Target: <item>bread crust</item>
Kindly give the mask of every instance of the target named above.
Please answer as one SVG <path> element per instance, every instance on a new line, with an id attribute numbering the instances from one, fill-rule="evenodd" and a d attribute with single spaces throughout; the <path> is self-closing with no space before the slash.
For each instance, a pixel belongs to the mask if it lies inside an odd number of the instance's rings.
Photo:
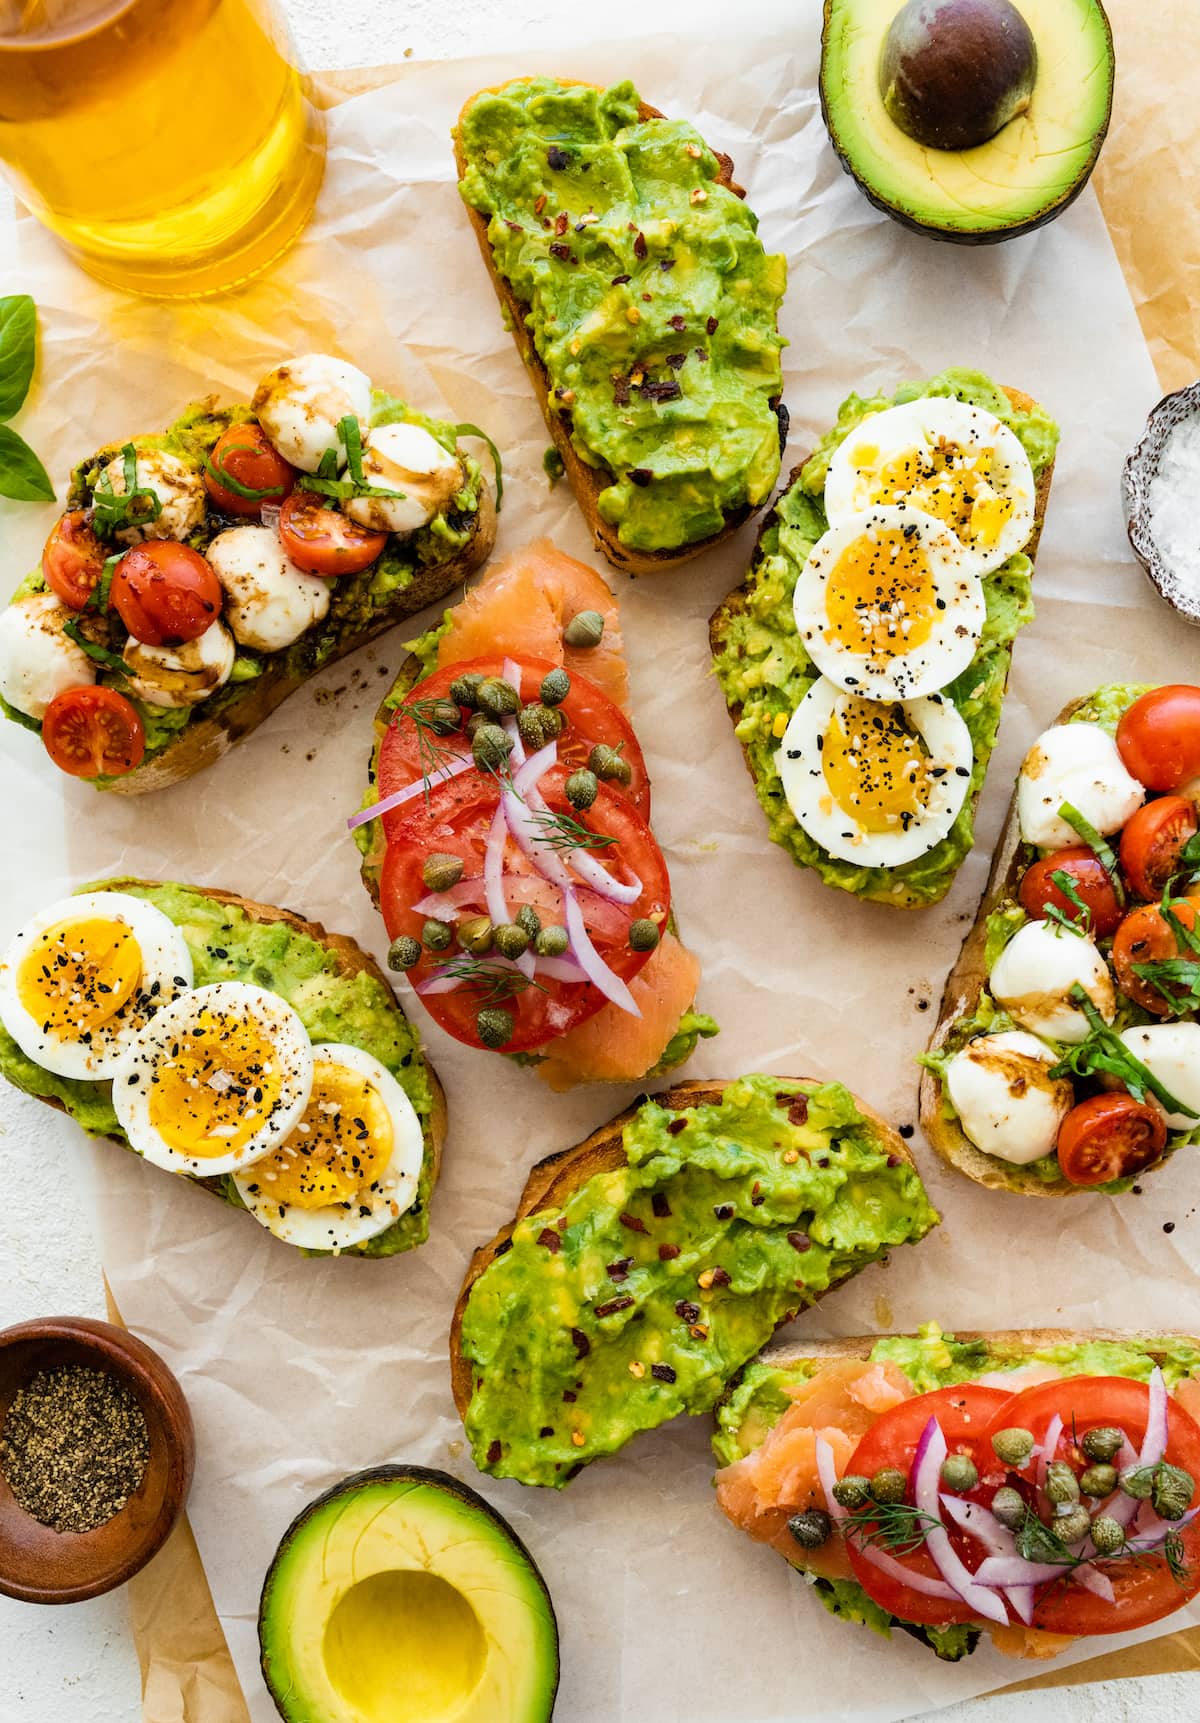
<path id="1" fill-rule="evenodd" d="M 627 1164 L 623 1143 L 623 1129 L 648 1098 L 670 1111 L 684 1111 L 719 1102 L 732 1079 L 684 1081 L 653 1095 L 642 1095 L 632 1106 L 598 1128 L 578 1144 L 542 1159 L 530 1172 L 515 1215 L 488 1244 L 475 1249 L 454 1309 L 450 1334 L 450 1359 L 453 1396 L 460 1416 L 464 1421 L 473 1390 L 471 1365 L 462 1354 L 460 1342 L 463 1319 L 472 1288 L 509 1239 L 518 1223 L 541 1209 L 561 1207 L 577 1189 L 595 1175 L 614 1171 Z M 915 1166 L 910 1150 L 893 1126 L 857 1096 L 852 1097 L 861 1115 L 881 1134 L 890 1155 L 894 1155 Z M 821 1079 L 784 1077 L 780 1081 L 818 1083 Z M 826 1290 L 831 1293 L 840 1281 Z"/>
<path id="2" fill-rule="evenodd" d="M 1023 1357 L 1034 1351 L 1061 1345 L 1080 1344 L 1097 1341 L 1153 1343 L 1157 1342 L 1170 1344 L 1181 1341 L 1200 1348 L 1200 1337 L 1171 1332 L 1101 1328 L 1084 1331 L 1062 1327 L 1049 1327 L 986 1331 L 952 1329 L 953 1339 L 960 1341 L 986 1340 L 990 1350 L 998 1359 Z M 756 1361 L 768 1366 L 781 1367 L 811 1359 L 825 1363 L 867 1358 L 880 1339 L 916 1339 L 916 1335 L 877 1335 L 819 1341 L 808 1340 L 785 1344 L 765 1350 Z M 1152 1343 L 1147 1349 L 1156 1357 Z"/>
<path id="3" fill-rule="evenodd" d="M 709 629 L 710 649 L 714 657 L 724 650 L 729 628 L 735 618 L 745 613 L 748 607 L 751 589 L 750 579 L 748 574 L 746 579 L 728 595 L 710 618 Z M 1023 552 L 1033 561 L 1039 544 L 1055 465 L 1053 459 L 1037 479 L 1033 532 Z M 1025 413 L 1037 405 L 1033 398 L 1021 391 L 1005 386 L 1003 390 L 1015 410 Z M 892 907 L 910 910 L 929 907 L 937 900 L 904 901 L 891 897 L 871 898 L 867 900 L 883 902 Z M 761 548 L 762 538 L 775 519 L 773 510 L 762 522 L 751 563 L 752 569 Z M 789 473 L 785 491 L 797 482 L 809 456 L 805 456 Z M 743 707 L 740 702 L 727 708 L 735 729 L 742 716 Z M 747 744 L 741 743 L 743 756 L 752 780 L 756 781 Z M 972 808 L 977 807 L 982 785 L 972 800 Z"/>
<path id="4" fill-rule="evenodd" d="M 528 305 L 518 300 L 506 279 L 496 269 L 485 216 L 463 203 L 493 286 L 522 361 L 528 371 L 550 435 L 595 544 L 614 568 L 634 576 L 648 575 L 681 565 L 726 540 L 763 506 L 747 504 L 727 513 L 721 531 L 676 549 L 634 550 L 620 542 L 617 529 L 599 517 L 598 498 L 612 481 L 610 468 L 589 466 L 576 452 L 569 431 L 551 405 L 552 389 L 550 377 L 525 326 Z M 462 122 L 469 108 L 483 95 L 496 94 L 507 88 L 507 83 L 477 90 L 463 105 L 452 133 L 457 174 L 460 183 L 468 167 L 461 139 Z M 725 153 L 713 151 L 720 166 L 718 182 L 744 200 L 744 188 L 735 180 L 733 160 Z M 666 118 L 660 110 L 642 101 L 637 112 L 640 122 Z M 564 86 L 580 85 L 585 80 L 557 79 Z M 770 404 L 776 408 L 781 397 L 775 397 Z"/>

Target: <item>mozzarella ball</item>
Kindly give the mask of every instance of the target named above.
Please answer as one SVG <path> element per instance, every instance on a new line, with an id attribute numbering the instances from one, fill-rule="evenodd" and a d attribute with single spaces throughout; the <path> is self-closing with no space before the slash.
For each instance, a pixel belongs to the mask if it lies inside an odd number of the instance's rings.
<path id="1" fill-rule="evenodd" d="M 1194 1111 L 1197 1117 L 1189 1117 L 1186 1113 L 1169 1112 L 1147 1091 L 1147 1099 L 1163 1116 L 1172 1131 L 1192 1131 L 1200 1127 L 1200 1024 L 1193 1021 L 1135 1027 L 1123 1031 L 1121 1039 L 1134 1055 L 1178 1102 Z"/>
<path id="2" fill-rule="evenodd" d="M 363 477 L 372 486 L 404 493 L 402 498 L 357 496 L 344 503 L 344 513 L 361 525 L 375 530 L 404 534 L 416 531 L 449 506 L 465 479 L 461 460 L 442 446 L 429 431 L 415 424 L 395 423 L 370 431 L 362 452 Z"/>
<path id="3" fill-rule="evenodd" d="M 1113 739 L 1097 724 L 1083 722 L 1054 725 L 1038 738 L 1024 760 L 1018 782 L 1018 814 L 1023 841 L 1042 848 L 1057 849 L 1080 841 L 1078 832 L 1058 815 L 1062 805 L 1069 802 L 1102 836 L 1118 831 L 1145 800 L 1145 787 L 1127 771 Z"/>
<path id="4" fill-rule="evenodd" d="M 147 450 L 136 453 L 136 489 L 153 491 L 161 507 L 157 518 L 119 529 L 114 535 L 119 542 L 129 545 L 148 539 L 168 539 L 185 540 L 205 521 L 206 493 L 202 475 L 181 459 L 165 451 Z M 104 467 L 98 489 L 110 488 L 117 495 L 126 495 L 125 457 L 120 453 Z"/>
<path id="5" fill-rule="evenodd" d="M 339 468 L 346 463 L 346 450 L 337 428 L 342 418 L 355 417 L 365 426 L 371 412 L 371 384 L 367 376 L 355 366 L 328 355 L 310 354 L 291 360 L 267 374 L 255 392 L 252 405 L 264 432 L 277 451 L 293 466 L 307 473 L 315 473 L 327 449 L 336 448 Z"/>
<path id="6" fill-rule="evenodd" d="M 74 614 L 50 592 L 26 595 L 0 611 L 0 695 L 15 709 L 40 722 L 53 698 L 68 689 L 94 683 L 97 674 L 92 660 L 61 631 Z"/>
<path id="7" fill-rule="evenodd" d="M 1042 1037 L 1065 1043 L 1081 1043 L 1089 1033 L 1085 1014 L 1068 999 L 1072 987 L 1078 982 L 1106 1022 L 1115 1016 L 1115 993 L 1107 965 L 1091 939 L 1069 931 L 1047 919 L 1025 923 L 1012 938 L 993 966 L 988 984 L 992 996 L 1023 1027 Z"/>
<path id="8" fill-rule="evenodd" d="M 1051 1079 L 1047 1070 L 1055 1061 L 1055 1053 L 1031 1034 L 1015 1031 L 979 1037 L 951 1058 L 945 1072 L 946 1091 L 957 1112 L 962 1131 L 978 1148 L 1013 1164 L 1024 1165 L 1051 1153 L 1055 1148 L 1060 1124 L 1073 1104 L 1073 1087 L 1068 1079 Z"/>
<path id="9" fill-rule="evenodd" d="M 235 661 L 236 645 L 230 630 L 218 619 L 199 637 L 173 648 L 148 645 L 130 637 L 122 655 L 131 672 L 131 691 L 149 705 L 165 708 L 182 708 L 198 704 L 228 682 Z"/>
<path id="10" fill-rule="evenodd" d="M 330 589 L 328 581 L 300 571 L 288 560 L 275 530 L 258 524 L 231 528 L 215 537 L 206 553 L 226 596 L 224 619 L 237 641 L 253 650 L 274 651 L 288 647 L 329 611 Z"/>

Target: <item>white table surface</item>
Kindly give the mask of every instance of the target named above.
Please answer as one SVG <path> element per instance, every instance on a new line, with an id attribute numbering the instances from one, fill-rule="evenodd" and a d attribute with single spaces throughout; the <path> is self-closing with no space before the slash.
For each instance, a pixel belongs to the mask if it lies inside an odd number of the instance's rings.
<path id="1" fill-rule="evenodd" d="M 71 1174 L 71 1147 L 41 1105 L 5 1087 L 0 1096 L 0 1258 L 7 1270 L 0 1279 L 0 1326 L 45 1313 L 105 1316 L 100 1269 L 89 1221 Z M 283 0 L 302 56 L 313 67 L 351 66 L 489 50 L 531 36 L 628 33 L 632 41 L 647 18 L 644 0 L 610 0 L 585 14 L 572 0 L 344 0 Z M 123 1594 L 55 1610 L 0 1599 L 0 1723 L 136 1723 L 140 1716 L 139 1677 Z M 937 1712 L 938 1723 L 1128 1723 L 1151 1715 L 1157 1723 L 1190 1723 L 1200 1712 L 1200 1676 L 1178 1675 L 981 1700 Z M 692 12 L 689 0 L 654 0 L 654 29 L 686 28 Z M 53 1187 L 60 1209 L 58 1225 L 50 1234 L 28 1217 L 39 1213 L 38 1192 Z M 780 0 L 780 29 L 787 29 L 792 7 Z M 0 221 L 9 219 L 5 192 L 0 186 Z"/>

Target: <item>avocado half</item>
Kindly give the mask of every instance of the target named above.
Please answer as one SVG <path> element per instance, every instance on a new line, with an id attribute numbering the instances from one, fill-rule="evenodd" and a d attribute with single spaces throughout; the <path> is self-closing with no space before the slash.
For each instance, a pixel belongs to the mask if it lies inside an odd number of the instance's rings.
<path id="1" fill-rule="evenodd" d="M 552 1716 L 559 1677 L 558 1628 L 549 1594 L 534 1560 L 516 1534 L 479 1494 L 442 1472 L 398 1464 L 351 1474 L 305 1508 L 284 1534 L 264 1582 L 258 1616 L 262 1673 L 277 1708 L 287 1723 L 546 1723 Z"/>
<path id="2" fill-rule="evenodd" d="M 890 28 L 901 8 L 901 0 L 824 0 L 820 81 L 822 111 L 832 143 L 843 164 L 870 201 L 905 226 L 944 240 L 967 244 L 994 243 L 1030 231 L 1055 218 L 1079 195 L 1094 169 L 1110 120 L 1115 65 L 1111 31 L 1101 0 L 1015 0 L 1036 45 L 1037 73 L 1028 107 L 987 141 L 969 149 L 936 149 L 917 144 L 888 114 L 880 88 L 879 68 Z"/>

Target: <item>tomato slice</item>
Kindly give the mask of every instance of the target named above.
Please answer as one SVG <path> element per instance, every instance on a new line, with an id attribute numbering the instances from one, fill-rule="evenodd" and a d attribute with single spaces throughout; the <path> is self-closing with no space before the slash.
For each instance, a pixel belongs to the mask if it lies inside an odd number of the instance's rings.
<path id="1" fill-rule="evenodd" d="M 84 778 L 124 775 L 138 766 L 146 750 L 143 722 L 134 707 L 122 694 L 111 688 L 96 685 L 69 689 L 56 696 L 43 716 L 42 741 L 55 764 L 67 774 Z"/>
<path id="2" fill-rule="evenodd" d="M 1107 871 L 1092 849 L 1077 844 L 1034 862 L 1022 878 L 1018 891 L 1019 902 L 1032 919 L 1045 919 L 1049 904 L 1074 923 L 1081 920 L 1080 912 L 1051 876 L 1060 871 L 1068 875 L 1074 890 L 1091 914 L 1090 932 L 1098 939 L 1112 934 L 1119 924 L 1123 913 Z"/>
<path id="3" fill-rule="evenodd" d="M 1181 953 L 1176 933 L 1157 904 L 1146 904 L 1131 910 L 1123 919 L 1114 937 L 1111 954 L 1118 984 L 1125 995 L 1153 1015 L 1166 1016 L 1171 1010 L 1172 982 L 1162 983 L 1166 991 L 1152 980 L 1135 972 L 1138 966 L 1173 959 L 1191 953 Z M 1182 928 L 1191 932 L 1196 922 L 1197 899 L 1179 899 L 1171 907 Z"/>
<path id="4" fill-rule="evenodd" d="M 1177 791 L 1200 777 L 1200 687 L 1192 685 L 1167 685 L 1150 690 L 1132 705 L 1121 718 L 1116 735 L 1116 745 L 1128 770 L 1152 791 Z"/>
<path id="5" fill-rule="evenodd" d="M 244 423 L 230 426 L 217 441 L 206 464 L 204 479 L 206 490 L 214 507 L 226 514 L 259 517 L 264 503 L 281 503 L 292 491 L 296 477 L 295 469 L 280 455 L 257 424 Z"/>
<path id="6" fill-rule="evenodd" d="M 1113 1583 L 1115 1598 L 1111 1604 L 1073 1584 L 1057 1583 L 1040 1588 L 1035 1601 L 1034 1625 L 1041 1629 L 1078 1636 L 1123 1632 L 1154 1622 L 1178 1609 L 1200 1590 L 1200 1520 L 1180 1529 L 1189 1576 L 1182 1586 L 1172 1577 L 1165 1558 L 1153 1555 L 1098 1564 Z M 1147 1385 L 1125 1378 L 1080 1376 L 1047 1382 L 1018 1393 L 993 1419 L 981 1438 L 980 1448 L 990 1448 L 991 1436 L 1004 1428 L 1028 1428 L 1040 1446 L 1055 1414 L 1062 1419 L 1062 1432 L 1052 1458 L 1066 1459 L 1079 1471 L 1089 1464 L 1076 1444 L 1091 1427 L 1114 1426 L 1124 1430 L 1133 1448 L 1141 1448 L 1148 1418 L 1149 1392 Z M 1166 1459 L 1200 1479 L 1200 1426 L 1173 1400 L 1169 1403 Z"/>
<path id="7" fill-rule="evenodd" d="M 92 529 L 90 510 L 74 509 L 63 513 L 47 539 L 42 555 L 42 570 L 48 586 L 65 605 L 73 609 L 81 609 L 100 580 L 107 554 Z"/>
<path id="8" fill-rule="evenodd" d="M 326 506 L 315 493 L 296 489 L 284 500 L 279 517 L 278 530 L 286 554 L 297 567 L 307 572 L 332 577 L 361 572 L 378 558 L 387 543 L 388 533 L 374 532 L 360 526 L 336 509 Z"/>
<path id="9" fill-rule="evenodd" d="M 187 545 L 173 540 L 147 540 L 128 550 L 114 568 L 109 600 L 133 638 L 149 645 L 173 647 L 200 637 L 222 613 L 223 589 L 208 559 Z"/>
<path id="10" fill-rule="evenodd" d="M 383 739 L 378 762 L 378 787 L 381 800 L 425 776 L 433 763 L 470 753 L 465 735 L 433 736 L 412 717 L 412 709 L 424 702 L 448 698 L 451 685 L 458 676 L 468 672 L 500 677 L 506 655 L 496 654 L 442 667 L 413 687 L 397 711 Z M 632 773 L 628 788 L 611 781 L 609 786 L 631 800 L 645 819 L 649 819 L 650 787 L 644 757 L 627 716 L 596 684 L 577 672 L 571 672 L 571 691 L 559 708 L 566 720 L 566 727 L 558 739 L 558 759 L 569 772 L 585 765 L 594 745 L 605 744 L 620 750 Z M 535 701 L 542 678 L 556 667 L 551 661 L 531 656 L 519 659 L 522 672 L 521 693 L 526 702 Z M 390 837 L 403 822 L 408 810 L 403 807 L 383 816 L 384 829 Z M 468 710 L 460 708 L 465 723 Z"/>
<path id="11" fill-rule="evenodd" d="M 428 799 L 417 797 L 388 843 L 381 878 L 381 907 L 390 939 L 406 934 L 419 940 L 428 914 L 413 907 L 430 895 L 422 877 L 423 864 L 432 853 L 460 856 L 466 866 L 452 906 L 432 918 L 486 914 L 486 897 L 482 878 L 485 848 L 500 798 L 495 778 L 474 770 L 432 787 Z M 634 951 L 627 940 L 631 921 L 646 918 L 664 928 L 670 908 L 670 886 L 665 862 L 648 826 L 629 799 L 602 784 L 595 802 L 582 816 L 565 799 L 566 770 L 560 765 L 544 776 L 540 788 L 550 810 L 585 822 L 593 832 L 616 841 L 591 853 L 618 879 L 635 874 L 644 888 L 633 905 L 617 905 L 580 885 L 577 893 L 584 921 L 598 954 L 627 983 L 647 962 L 651 953 Z M 497 1005 L 513 1015 L 513 1033 L 501 1050 L 512 1053 L 543 1046 L 595 1014 L 608 1001 L 593 983 L 538 975 L 536 984 L 492 997 L 482 978 L 449 991 L 422 995 L 422 1001 L 440 1027 L 465 1044 L 481 1047 L 476 1018 L 482 1006 Z M 513 917 L 526 902 L 536 910 L 544 926 L 563 924 L 562 894 L 543 878 L 509 838 L 505 858 L 505 897 Z M 417 986 L 463 954 L 455 943 L 444 953 L 425 952 L 409 977 Z M 550 851 L 569 862 L 569 850 Z"/>
<path id="12" fill-rule="evenodd" d="M 1199 827 L 1193 802 L 1179 795 L 1163 795 L 1143 805 L 1130 817 L 1121 834 L 1119 852 L 1121 867 L 1130 886 L 1137 895 L 1148 900 L 1158 900 L 1169 881 L 1180 869 L 1180 853 Z"/>
<path id="13" fill-rule="evenodd" d="M 1007 1410 L 1016 1398 L 1011 1392 L 971 1382 L 910 1398 L 883 1414 L 858 1444 L 847 1471 L 869 1477 L 882 1468 L 896 1468 L 908 1474 L 919 1440 L 930 1418 L 936 1415 L 951 1453 L 964 1452 L 978 1463 L 981 1475 L 985 1468 L 978 1458 L 979 1432 L 988 1427 L 1002 1428 L 1008 1423 Z M 904 1621 L 941 1627 L 976 1619 L 968 1604 L 931 1597 L 884 1573 L 866 1558 L 854 1537 L 847 1538 L 847 1549 L 856 1579 L 874 1600 Z M 934 1561 L 924 1548 L 896 1557 L 904 1567 L 927 1578 L 940 1578 Z M 958 1553 L 966 1560 L 973 1549 L 977 1553 L 968 1565 L 977 1566 L 982 1558 L 981 1547 L 955 1528 L 948 1528 Z"/>
<path id="14" fill-rule="evenodd" d="M 1096 1094 L 1073 1107 L 1061 1124 L 1056 1145 L 1062 1175 L 1078 1186 L 1094 1186 L 1139 1173 L 1159 1159 L 1166 1145 L 1167 1127 L 1161 1114 L 1153 1107 L 1124 1092 Z"/>

